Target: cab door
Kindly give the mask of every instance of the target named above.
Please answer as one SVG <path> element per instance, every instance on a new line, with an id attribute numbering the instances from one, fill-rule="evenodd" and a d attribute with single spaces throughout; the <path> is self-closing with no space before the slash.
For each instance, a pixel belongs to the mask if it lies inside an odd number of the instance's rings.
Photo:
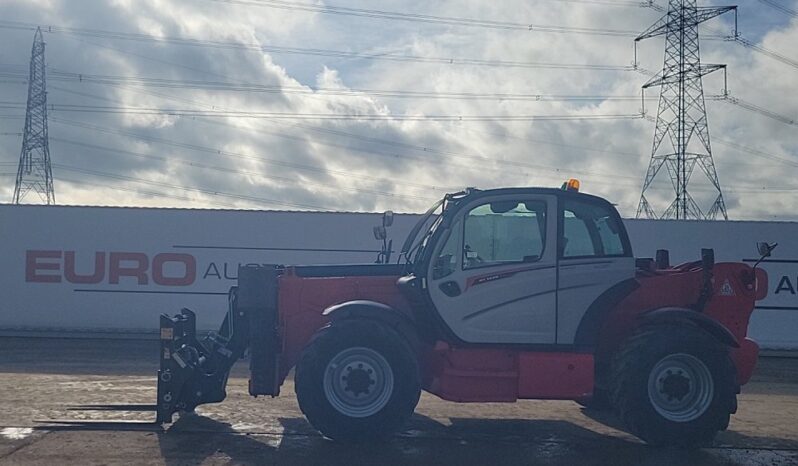
<path id="1" fill-rule="evenodd" d="M 628 282 L 635 277 L 635 263 L 625 228 L 615 208 L 605 201 L 590 197 L 564 196 L 560 201 L 560 228 L 558 294 L 558 345 L 585 344 L 575 340 L 581 325 L 598 325 L 602 319 L 585 319 L 586 312 L 601 312 L 605 310 L 590 308 L 600 307 L 603 303 L 620 301 L 623 296 L 612 297 L 608 300 L 598 300 L 605 294 L 629 292 Z M 589 332 L 598 329 L 584 329 Z"/>
<path id="2" fill-rule="evenodd" d="M 476 200 L 461 209 L 442 236 L 433 252 L 427 275 L 427 290 L 438 314 L 453 333 L 461 340 L 471 343 L 549 344 L 555 342 L 556 330 L 557 198 L 553 195 L 501 195 Z"/>

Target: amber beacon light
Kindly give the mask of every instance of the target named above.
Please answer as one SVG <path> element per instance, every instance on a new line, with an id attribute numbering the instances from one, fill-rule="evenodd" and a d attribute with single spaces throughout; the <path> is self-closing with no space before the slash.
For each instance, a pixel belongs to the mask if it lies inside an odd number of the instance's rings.
<path id="1" fill-rule="evenodd" d="M 570 191 L 579 192 L 580 188 L 580 181 L 576 179 L 570 179 L 564 183 L 563 184 L 561 189 L 566 191 Z"/>

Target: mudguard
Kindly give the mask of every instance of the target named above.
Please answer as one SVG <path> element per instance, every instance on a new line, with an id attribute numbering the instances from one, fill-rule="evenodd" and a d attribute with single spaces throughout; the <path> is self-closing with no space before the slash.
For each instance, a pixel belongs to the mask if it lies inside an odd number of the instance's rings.
<path id="1" fill-rule="evenodd" d="M 640 318 L 644 324 L 655 324 L 689 322 L 692 323 L 706 331 L 717 339 L 722 343 L 733 348 L 739 348 L 740 344 L 736 337 L 723 325 L 704 314 L 692 310 L 681 308 L 662 308 L 646 312 L 640 315 Z"/>
<path id="2" fill-rule="evenodd" d="M 414 349 L 418 349 L 420 345 L 420 341 L 418 335 L 418 330 L 416 324 L 410 316 L 390 306 L 375 301 L 367 300 L 354 300 L 335 305 L 329 307 L 323 311 L 323 315 L 329 318 L 331 322 L 354 318 L 359 319 L 363 318 L 376 320 L 392 328 L 404 336 Z"/>
<path id="3" fill-rule="evenodd" d="M 575 345 L 581 347 L 595 347 L 598 343 L 600 331 L 602 327 L 607 321 L 608 317 L 620 302 L 640 287 L 639 280 L 632 278 L 620 282 L 607 290 L 596 299 L 586 311 L 581 320 L 575 334 L 574 341 Z"/>

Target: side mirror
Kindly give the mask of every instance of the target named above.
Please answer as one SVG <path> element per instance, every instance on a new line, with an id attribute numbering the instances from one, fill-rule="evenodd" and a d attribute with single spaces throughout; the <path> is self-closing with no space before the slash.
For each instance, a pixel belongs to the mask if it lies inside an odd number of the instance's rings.
<path id="1" fill-rule="evenodd" d="M 389 210 L 384 212 L 382 221 L 383 225 L 383 227 L 388 227 L 392 226 L 394 219 L 394 212 Z"/>
<path id="2" fill-rule="evenodd" d="M 757 249 L 759 254 L 762 258 L 766 258 L 771 256 L 772 251 L 775 249 L 778 244 L 776 243 L 771 245 L 766 242 L 757 242 Z"/>
<path id="3" fill-rule="evenodd" d="M 373 229 L 373 233 L 376 240 L 385 240 L 387 237 L 387 232 L 385 227 L 383 226 L 375 226 Z"/>

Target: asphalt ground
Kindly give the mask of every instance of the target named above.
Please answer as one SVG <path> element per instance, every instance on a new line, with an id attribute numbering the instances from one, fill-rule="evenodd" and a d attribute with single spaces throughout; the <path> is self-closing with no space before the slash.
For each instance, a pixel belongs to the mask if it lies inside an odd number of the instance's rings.
<path id="1" fill-rule="evenodd" d="M 290 379 L 283 387 L 282 397 L 253 399 L 247 395 L 246 365 L 240 364 L 233 371 L 225 403 L 199 407 L 196 414 L 185 415 L 164 429 L 152 424 L 154 412 L 111 412 L 76 409 L 77 405 L 108 404 L 154 404 L 158 341 L 84 340 L 31 338 L 0 338 L 0 464 L 75 465 L 99 464 L 303 464 L 346 465 L 434 464 L 481 465 L 514 464 L 576 465 L 798 465 L 798 358 L 761 358 L 755 377 L 740 396 L 739 409 L 726 432 L 721 433 L 712 447 L 696 450 L 662 449 L 647 446 L 623 430 L 612 415 L 583 408 L 570 401 L 525 401 L 509 404 L 455 404 L 424 393 L 415 415 L 405 430 L 386 443 L 352 446 L 325 440 L 310 427 L 299 410 Z"/>

